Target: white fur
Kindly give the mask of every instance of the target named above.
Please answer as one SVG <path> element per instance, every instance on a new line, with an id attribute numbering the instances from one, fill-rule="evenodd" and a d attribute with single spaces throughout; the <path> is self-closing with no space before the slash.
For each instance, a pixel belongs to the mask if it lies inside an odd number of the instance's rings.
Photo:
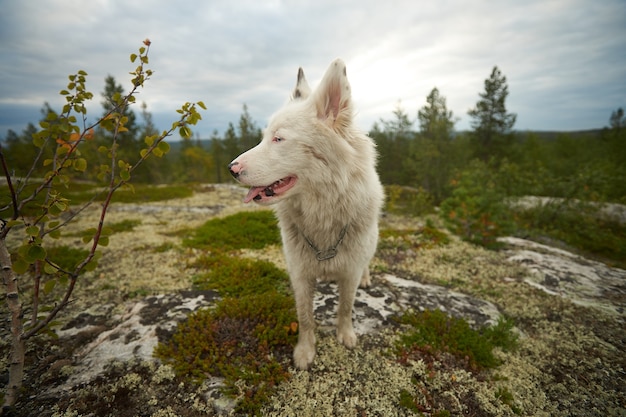
<path id="1" fill-rule="evenodd" d="M 357 338 L 352 325 L 352 310 L 357 287 L 370 285 L 368 265 L 375 252 L 378 236 L 378 219 L 383 200 L 383 190 L 375 169 L 376 155 L 374 142 L 354 126 L 350 87 L 346 74 L 345 64 L 337 59 L 330 66 L 317 89 L 311 91 L 300 69 L 292 100 L 272 116 L 260 144 L 236 158 L 230 166 L 233 173 L 242 183 L 255 187 L 264 187 L 284 178 L 296 176 L 297 180 L 291 189 L 273 196 L 259 198 L 258 204 L 273 204 L 279 222 L 288 269 L 296 303 L 299 323 L 299 339 L 294 351 L 294 363 L 298 369 L 308 369 L 315 355 L 313 300 L 316 279 L 337 280 L 339 293 L 337 339 L 349 348 L 355 347 Z M 347 226 L 345 237 L 338 247 L 336 257 L 320 261 L 306 239 L 323 251 L 337 244 L 342 229 Z"/>

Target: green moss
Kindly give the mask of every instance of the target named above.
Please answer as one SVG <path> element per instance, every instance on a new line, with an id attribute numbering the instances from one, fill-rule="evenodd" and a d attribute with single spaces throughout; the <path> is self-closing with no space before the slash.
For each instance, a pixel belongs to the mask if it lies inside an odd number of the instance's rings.
<path id="1" fill-rule="evenodd" d="M 125 220 L 107 225 L 107 226 L 111 231 L 113 233 L 127 232 L 132 231 L 135 227 L 141 225 L 142 221 L 138 219 L 127 219 Z"/>
<path id="2" fill-rule="evenodd" d="M 243 248 L 260 249 L 267 245 L 280 243 L 280 235 L 275 217 L 271 211 L 256 211 L 252 212 L 241 212 L 224 218 L 212 219 L 192 232 L 192 236 L 182 241 L 185 246 L 204 249 L 222 250 L 226 251 Z"/>
<path id="3" fill-rule="evenodd" d="M 153 248 L 153 252 L 160 253 L 166 252 L 168 251 L 176 248 L 176 245 L 173 243 L 169 242 L 165 242 L 158 246 Z"/>
<path id="4" fill-rule="evenodd" d="M 441 352 L 449 353 L 457 358 L 459 364 L 472 371 L 499 366 L 499 362 L 493 354 L 493 349 L 498 346 L 504 350 L 513 349 L 516 345 L 516 337 L 512 330 L 513 325 L 511 321 L 504 319 L 499 320 L 496 325 L 479 330 L 472 329 L 464 319 L 450 317 L 439 310 L 427 310 L 419 313 L 411 312 L 404 315 L 398 320 L 403 324 L 410 326 L 410 330 L 401 336 L 398 347 L 398 352 L 401 356 L 422 355 L 436 356 Z"/>
<path id="5" fill-rule="evenodd" d="M 235 257 L 223 254 L 212 254 L 200 258 L 196 264 L 209 271 L 194 278 L 194 286 L 199 289 L 214 289 L 226 296 L 238 297 L 263 293 L 276 290 L 286 293 L 289 283 L 288 276 L 286 272 L 278 268 L 271 262 Z"/>

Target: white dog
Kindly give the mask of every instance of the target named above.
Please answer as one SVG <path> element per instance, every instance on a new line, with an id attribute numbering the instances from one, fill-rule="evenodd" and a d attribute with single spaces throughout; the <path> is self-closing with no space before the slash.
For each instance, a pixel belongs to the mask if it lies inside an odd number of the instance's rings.
<path id="1" fill-rule="evenodd" d="M 260 143 L 235 159 L 229 166 L 230 171 L 237 180 L 251 188 L 244 201 L 267 205 L 273 204 L 279 222 L 288 270 L 295 298 L 299 323 L 299 339 L 294 351 L 294 363 L 298 369 L 308 369 L 315 356 L 313 297 L 317 279 L 337 280 L 339 295 L 337 339 L 350 349 L 356 345 L 357 338 L 352 325 L 352 310 L 358 286 L 370 286 L 370 279 L 368 265 L 375 252 L 378 238 L 378 219 L 383 201 L 383 189 L 375 169 L 376 155 L 374 142 L 354 126 L 350 87 L 344 62 L 336 59 L 330 66 L 317 89 L 311 92 L 301 68 L 298 73 L 297 83 L 290 102 L 273 115 Z"/>

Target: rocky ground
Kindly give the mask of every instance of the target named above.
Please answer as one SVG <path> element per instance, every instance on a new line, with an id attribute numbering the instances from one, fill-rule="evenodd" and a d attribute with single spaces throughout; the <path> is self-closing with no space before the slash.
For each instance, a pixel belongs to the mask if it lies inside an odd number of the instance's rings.
<path id="1" fill-rule="evenodd" d="M 572 252 L 516 238 L 504 238 L 502 251 L 489 251 L 452 238 L 450 244 L 416 249 L 393 245 L 393 238 L 382 244 L 372 265 L 373 287 L 358 292 L 354 315 L 360 345 L 349 351 L 333 340 L 336 298 L 334 284 L 319 284 L 315 304 L 318 323 L 318 355 L 310 372 L 291 370 L 291 378 L 280 386 L 263 410 L 263 415 L 288 416 L 399 416 L 416 414 L 399 404 L 403 391 L 423 400 L 423 415 L 437 415 L 427 405 L 437 404 L 451 415 L 498 416 L 626 416 L 626 272 L 579 256 Z M 65 311 L 55 331 L 60 338 L 51 341 L 43 337 L 29 343 L 25 393 L 14 415 L 25 416 L 191 416 L 232 414 L 236 399 L 221 394 L 221 379 L 208 377 L 200 386 L 178 378 L 170 366 L 158 363 L 151 355 L 159 340 L 164 340 L 190 311 L 213 304 L 219 293 L 192 290 L 191 279 L 197 272 L 192 262 L 201 252 L 181 247 L 181 230 L 192 230 L 214 216 L 225 216 L 251 207 L 240 203 L 246 191 L 233 185 L 202 186 L 191 198 L 146 204 L 113 204 L 110 221 L 142 220 L 132 232 L 113 234 L 98 268 L 80 281 L 71 307 Z M 439 309 L 455 317 L 463 317 L 475 328 L 495 323 L 501 315 L 513 319 L 520 339 L 517 350 L 496 352 L 503 365 L 476 375 L 441 359 L 400 361 L 391 352 L 400 328 L 391 318 L 407 309 Z M 270 260 L 283 269 L 284 263 L 279 246 L 241 252 L 241 256 Z M 386 215 L 380 227 L 400 230 L 420 227 L 422 219 Z M 1 329 L 2 369 L 6 369 L 7 330 Z M 93 227 L 95 210 L 74 228 Z M 64 244 L 80 244 L 80 238 L 64 238 Z M 6 307 L 2 304 L 0 312 L 6 317 Z"/>

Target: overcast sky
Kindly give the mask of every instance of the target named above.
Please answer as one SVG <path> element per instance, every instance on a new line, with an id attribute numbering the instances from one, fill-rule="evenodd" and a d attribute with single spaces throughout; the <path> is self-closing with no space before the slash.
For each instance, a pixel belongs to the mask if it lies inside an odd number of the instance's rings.
<path id="1" fill-rule="evenodd" d="M 436 1 L 322 0 L 248 1 L 226 0 L 191 1 L 145 0 L 0 0 L 0 138 L 10 129 L 21 132 L 28 122 L 38 122 L 44 101 L 59 110 L 64 100 L 57 93 L 66 86 L 68 75 L 82 69 L 88 73 L 87 89 L 96 95 L 89 109 L 92 118 L 102 113 L 100 104 L 105 78 L 109 73 L 127 89 L 134 66 L 128 58 L 148 37 L 152 42 L 149 65 L 155 72 L 137 99 L 146 103 L 160 129 L 168 128 L 178 115 L 174 111 L 187 101 L 204 101 L 208 108 L 195 131 L 204 139 L 215 129 L 222 132 L 230 122 L 236 123 L 246 102 L 253 118 L 261 128 L 273 112 L 286 102 L 294 85 L 298 67 L 302 66 L 311 86 L 315 86 L 334 57 L 346 61 L 359 126 L 368 131 L 379 118 L 390 119 L 398 103 L 413 118 L 431 90 L 436 86 L 457 118 L 457 130 L 468 129 L 471 121 L 466 112 L 475 105 L 494 66 L 498 66 L 507 79 L 510 91 L 506 108 L 517 115 L 516 130 L 576 130 L 606 127 L 611 112 L 626 105 L 626 1 L 622 0 L 442 0 Z"/>

